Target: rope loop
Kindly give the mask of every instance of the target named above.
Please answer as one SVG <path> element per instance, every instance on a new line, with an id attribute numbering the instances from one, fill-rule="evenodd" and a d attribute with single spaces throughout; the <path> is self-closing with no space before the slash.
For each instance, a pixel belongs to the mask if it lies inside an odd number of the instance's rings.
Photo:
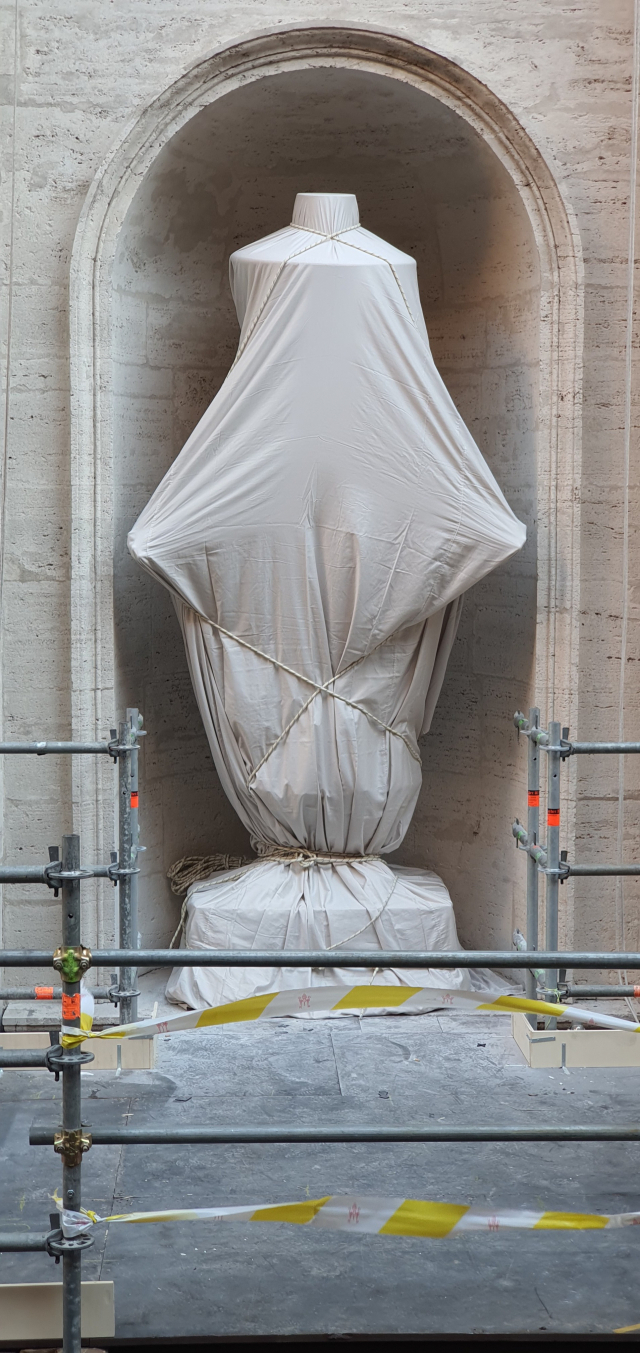
<path id="1" fill-rule="evenodd" d="M 240 346 L 230 369 L 232 371 L 245 351 L 272 294 L 287 264 L 295 258 L 324 242 L 335 240 L 386 263 L 390 269 L 401 295 L 412 323 L 418 327 L 394 265 L 387 259 L 371 250 L 342 239 L 342 236 L 350 231 L 362 228 L 359 223 L 332 234 L 325 234 L 308 227 L 291 223 L 291 228 L 318 236 L 311 243 L 293 251 L 281 262 Z"/>

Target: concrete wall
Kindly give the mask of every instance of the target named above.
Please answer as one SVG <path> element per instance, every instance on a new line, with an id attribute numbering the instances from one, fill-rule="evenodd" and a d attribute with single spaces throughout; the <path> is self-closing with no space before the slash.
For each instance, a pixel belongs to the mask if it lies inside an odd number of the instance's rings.
<path id="1" fill-rule="evenodd" d="M 514 919 L 522 921 L 523 863 L 509 853 L 511 813 L 524 813 L 524 754 L 512 739 L 508 719 L 531 692 L 535 611 L 535 469 L 537 409 L 538 281 L 536 251 L 520 194 L 485 141 L 444 106 L 411 87 L 364 72 L 308 71 L 247 84 L 186 124 L 141 183 L 122 231 L 114 269 L 113 373 L 115 518 L 116 666 L 121 703 L 140 703 L 151 731 L 144 759 L 149 880 L 142 914 L 146 940 L 166 939 L 176 908 L 159 877 L 175 856 L 192 849 L 242 848 L 242 832 L 219 789 L 202 738 L 171 611 L 165 597 L 135 573 L 123 550 L 125 531 L 222 380 L 238 334 L 226 285 L 226 262 L 231 249 L 285 223 L 297 188 L 357 191 L 365 224 L 417 257 L 426 316 L 441 373 L 516 510 L 532 527 L 527 553 L 478 588 L 470 599 L 434 726 L 424 750 L 426 784 L 400 859 L 434 864 L 449 883 L 466 942 L 507 942 Z M 97 167 L 123 132 L 130 116 L 218 44 L 286 24 L 320 21 L 375 24 L 439 51 L 487 84 L 547 154 L 576 216 L 585 257 L 586 321 L 583 471 L 571 487 L 583 510 L 578 716 L 582 735 L 618 735 L 623 667 L 625 734 L 638 736 L 636 539 L 625 534 L 625 502 L 635 507 L 636 461 L 626 345 L 632 69 L 632 4 L 593 0 L 568 10 L 554 2 L 435 0 L 428 8 L 352 2 L 322 8 L 312 0 L 235 6 L 204 0 L 189 15 L 177 0 L 124 0 L 105 6 L 17 2 L 1 11 L 10 97 L 2 113 L 6 149 L 4 336 L 9 338 L 3 589 L 3 735 L 63 736 L 70 730 L 69 581 L 71 478 L 69 456 L 68 285 L 70 251 L 82 203 Z M 70 823 L 70 768 L 41 761 L 8 765 L 4 781 L 5 858 L 35 861 Z M 579 850 L 614 859 L 619 833 L 617 764 L 588 767 L 577 820 Z M 57 938 L 58 908 L 39 891 L 25 889 L 4 899 L 5 944 L 51 943 Z M 568 888 L 565 903 L 575 943 L 614 944 L 616 891 L 584 886 L 574 927 Z M 627 938 L 637 944 L 637 905 L 627 889 Z M 626 858 L 636 850 L 633 798 L 626 827 Z M 92 929 L 108 934 L 111 922 L 96 903 Z"/>

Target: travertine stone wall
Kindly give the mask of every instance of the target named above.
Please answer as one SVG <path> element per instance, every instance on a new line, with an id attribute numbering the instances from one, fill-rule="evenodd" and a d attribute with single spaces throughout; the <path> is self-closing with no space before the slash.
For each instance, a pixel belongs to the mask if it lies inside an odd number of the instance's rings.
<path id="1" fill-rule="evenodd" d="M 508 728 L 511 713 L 534 696 L 536 434 L 543 411 L 538 404 L 539 271 L 533 234 L 518 190 L 490 148 L 459 117 L 422 92 L 371 72 L 307 70 L 250 83 L 200 113 L 166 147 L 139 188 L 122 231 L 112 278 L 114 309 L 112 389 L 114 416 L 116 668 L 120 702 L 141 705 L 150 731 L 144 761 L 146 873 L 142 920 L 148 942 L 167 939 L 177 910 L 161 877 L 176 854 L 210 848 L 241 849 L 244 836 L 218 785 L 203 741 L 169 602 L 135 571 L 124 550 L 125 532 L 224 377 L 238 335 L 225 278 L 230 250 L 285 223 L 298 188 L 357 191 L 365 224 L 417 257 L 427 323 L 441 373 L 516 510 L 531 526 L 527 550 L 471 596 L 434 726 L 424 748 L 425 785 L 414 822 L 398 859 L 436 866 L 450 885 L 465 942 L 508 944 L 513 923 L 523 920 L 524 863 L 511 854 L 509 824 L 514 811 L 524 815 L 524 755 Z M 276 0 L 235 6 L 204 0 L 188 13 L 178 0 L 117 0 L 109 5 L 18 0 L 1 8 L 8 100 L 1 113 L 4 140 L 3 327 L 9 373 L 4 498 L 2 699 L 5 738 L 70 734 L 69 577 L 71 481 L 69 456 L 68 285 L 70 253 L 81 207 L 96 170 L 138 110 L 218 45 L 285 25 L 321 22 L 375 25 L 440 52 L 484 82 L 505 103 L 548 158 L 577 219 L 585 265 L 585 376 L 582 471 L 572 488 L 582 506 L 579 731 L 582 736 L 618 736 L 624 646 L 624 733 L 640 737 L 635 514 L 638 476 L 627 350 L 633 5 L 622 0 L 590 0 L 568 9 L 552 0 L 436 0 L 425 6 Z M 41 760 L 8 764 L 4 777 L 4 858 L 35 862 L 70 823 L 69 766 Z M 581 767 L 576 842 L 583 858 L 614 859 L 618 843 L 618 765 Z M 2 935 L 7 946 L 54 943 L 58 933 L 58 905 L 34 888 L 5 894 Z M 615 945 L 616 887 L 582 885 L 575 917 L 565 888 L 566 934 L 578 945 Z M 629 767 L 625 857 L 636 855 L 635 808 L 640 782 Z M 626 886 L 626 938 L 639 945 L 634 888 Z M 112 924 L 107 898 L 89 925 L 108 938 Z M 625 500 L 632 522 L 625 574 Z"/>

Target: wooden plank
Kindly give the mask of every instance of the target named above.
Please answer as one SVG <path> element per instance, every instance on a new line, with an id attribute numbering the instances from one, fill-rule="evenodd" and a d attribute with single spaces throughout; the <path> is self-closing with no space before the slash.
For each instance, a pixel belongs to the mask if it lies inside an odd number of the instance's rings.
<path id="1" fill-rule="evenodd" d="M 57 1339 L 62 1338 L 62 1282 L 53 1283 L 0 1285 L 0 1339 L 3 1343 L 10 1340 Z M 115 1336 L 114 1285 L 112 1281 L 82 1282 L 82 1312 L 81 1328 L 83 1338 L 107 1338 Z"/>
<path id="2" fill-rule="evenodd" d="M 85 1050 L 90 1050 L 94 1055 L 94 1061 L 86 1066 L 89 1071 L 117 1070 L 119 1064 L 123 1070 L 152 1070 L 156 1063 L 156 1037 L 145 1037 L 132 1039 L 94 1040 L 85 1044 Z M 50 1046 L 49 1033 L 35 1031 L 13 1032 L 0 1031 L 0 1047 L 8 1049 L 40 1049 Z"/>

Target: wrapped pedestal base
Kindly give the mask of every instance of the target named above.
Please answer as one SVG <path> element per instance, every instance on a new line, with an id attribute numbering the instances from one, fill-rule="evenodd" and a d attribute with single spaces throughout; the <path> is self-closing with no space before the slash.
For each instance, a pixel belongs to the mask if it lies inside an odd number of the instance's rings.
<path id="1" fill-rule="evenodd" d="M 366 984 L 375 981 L 398 985 L 456 987 L 462 990 L 496 989 L 499 979 L 483 970 L 385 969 L 384 975 L 376 967 L 376 950 L 455 950 L 460 948 L 451 900 L 442 879 L 428 870 L 388 865 L 381 860 L 310 866 L 266 860 L 221 874 L 189 889 L 184 944 L 190 949 L 335 949 L 340 951 L 372 949 L 371 969 L 326 967 L 322 969 L 266 968 L 175 968 L 167 986 L 167 999 L 196 1009 L 242 999 L 249 995 L 309 986 Z"/>

